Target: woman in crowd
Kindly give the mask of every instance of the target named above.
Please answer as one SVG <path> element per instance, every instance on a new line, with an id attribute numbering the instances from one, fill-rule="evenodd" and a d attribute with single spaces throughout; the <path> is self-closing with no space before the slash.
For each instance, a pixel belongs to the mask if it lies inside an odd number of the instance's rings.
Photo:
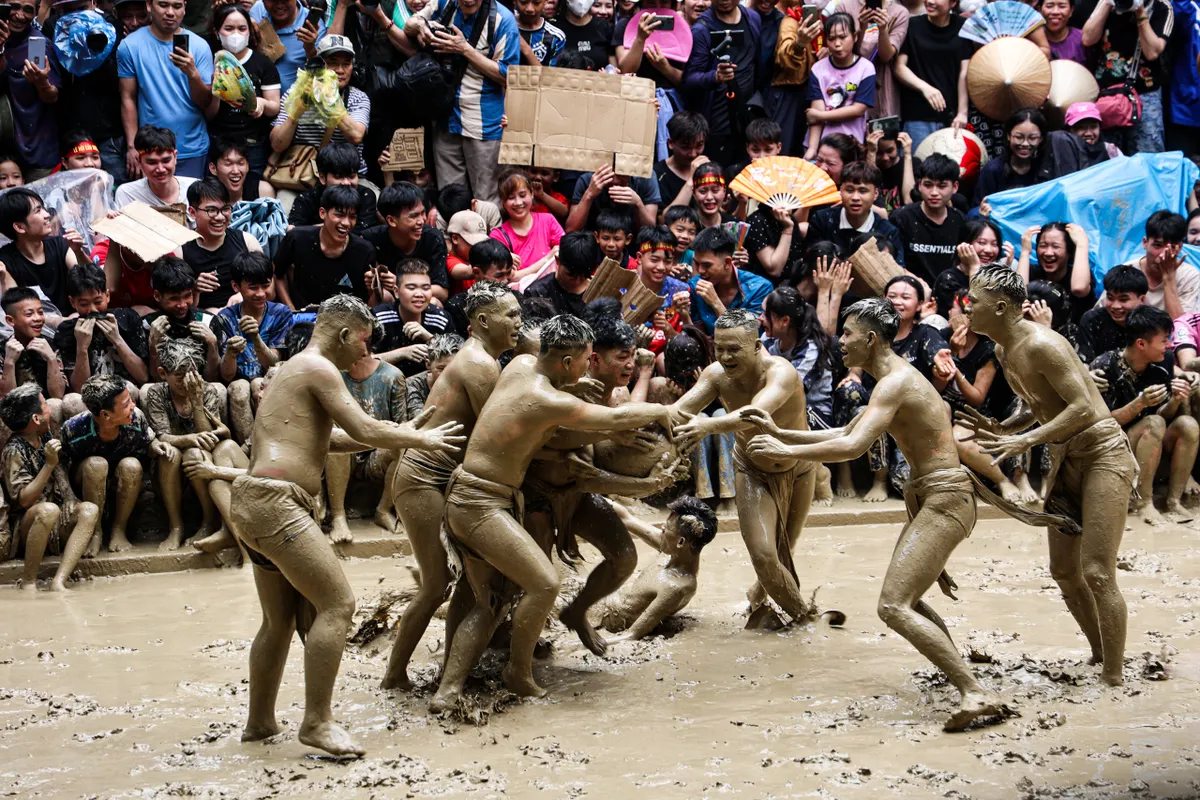
<path id="1" fill-rule="evenodd" d="M 858 55 L 873 62 L 876 69 L 876 89 L 875 102 L 869 116 L 873 118 L 900 115 L 899 90 L 894 71 L 896 57 L 903 46 L 908 33 L 910 14 L 902 3 L 893 1 L 872 9 L 861 0 L 843 0 L 837 6 L 837 10 L 848 14 L 857 20 L 860 33 L 854 50 Z"/>
<path id="2" fill-rule="evenodd" d="M 546 259 L 558 245 L 564 234 L 563 227 L 551 213 L 533 211 L 534 197 L 529 177 L 524 171 L 515 169 L 500 174 L 498 189 L 504 222 L 490 233 L 491 237 L 503 243 L 517 258 L 523 267 L 512 275 L 514 281 L 540 272 L 543 267 L 552 268 L 554 262 L 544 263 Z"/>
<path id="3" fill-rule="evenodd" d="M 1032 186 L 1039 182 L 1038 170 L 1041 147 L 1046 135 L 1046 120 L 1040 111 L 1028 108 L 1019 110 L 1009 118 L 1004 127 L 1004 138 L 1007 144 L 1005 157 L 991 160 L 981 169 L 975 189 L 975 205 L 980 206 L 980 213 L 986 216 L 991 208 L 985 204 L 991 194 L 1009 189 Z"/>
<path id="4" fill-rule="evenodd" d="M 835 354 L 836 342 L 821 328 L 815 309 L 801 298 L 791 286 L 780 286 L 771 292 L 764 301 L 762 314 L 760 320 L 764 330 L 762 340 L 769 353 L 790 360 L 797 370 L 804 385 L 810 424 L 813 428 L 827 429 L 833 427 L 833 377 L 838 362 Z"/>
<path id="5" fill-rule="evenodd" d="M 1084 314 L 1094 306 L 1096 297 L 1093 276 L 1090 268 L 1089 243 L 1086 232 L 1079 226 L 1072 223 L 1053 222 L 1046 225 L 1030 227 L 1023 233 L 1018 271 L 1027 284 L 1033 281 L 1045 281 L 1059 286 L 1070 299 L 1070 319 L 1077 324 Z M 1037 263 L 1031 265 L 1031 251 L 1036 253 Z"/>
<path id="6" fill-rule="evenodd" d="M 248 112 L 225 102 L 220 103 L 217 113 L 208 123 L 210 136 L 230 139 L 244 144 L 252 172 L 260 174 L 267 166 L 271 121 L 280 113 L 281 83 L 279 73 L 273 62 L 259 52 L 258 28 L 250 19 L 249 14 L 240 5 L 232 4 L 219 7 L 214 11 L 211 26 L 212 40 L 220 45 L 212 50 L 223 50 L 231 54 L 244 68 L 251 79 L 257 99 L 254 109 Z"/>
<path id="7" fill-rule="evenodd" d="M 1086 67 L 1088 63 L 1088 55 L 1082 41 L 1082 29 L 1070 26 L 1070 21 L 1074 11 L 1074 3 L 1070 0 L 1042 0 L 1040 10 L 1046 21 L 1045 32 L 1053 60 L 1071 60 Z"/>
<path id="8" fill-rule="evenodd" d="M 260 173 L 252 170 L 250 163 L 250 148 L 243 143 L 232 139 L 213 139 L 210 151 L 209 172 L 219 180 L 229 192 L 231 206 L 243 201 L 252 201 L 264 197 L 272 198 L 276 196 L 274 187 L 262 178 Z"/>
<path id="9" fill-rule="evenodd" d="M 701 229 L 720 225 L 725 222 L 735 222 L 737 218 L 724 210 L 728 194 L 725 177 L 721 166 L 711 161 L 696 167 L 693 173 L 693 203 L 699 216 Z"/>
<path id="10" fill-rule="evenodd" d="M 824 136 L 821 140 L 813 161 L 814 164 L 824 170 L 840 188 L 841 183 L 842 169 L 848 164 L 861 159 L 863 150 L 861 145 L 850 135 L 843 133 L 835 133 Z"/>

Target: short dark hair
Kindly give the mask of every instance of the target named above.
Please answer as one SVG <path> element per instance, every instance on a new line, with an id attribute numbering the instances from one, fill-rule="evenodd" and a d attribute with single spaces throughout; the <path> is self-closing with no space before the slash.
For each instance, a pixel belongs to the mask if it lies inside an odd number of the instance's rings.
<path id="1" fill-rule="evenodd" d="M 196 278 L 192 268 L 184 259 L 169 254 L 161 257 L 151 264 L 151 285 L 153 290 L 162 294 L 177 293 L 191 290 L 195 288 Z"/>
<path id="2" fill-rule="evenodd" d="M 176 151 L 176 135 L 171 129 L 148 125 L 141 125 L 135 134 L 134 143 L 135 150 L 140 153 L 164 151 L 164 152 Z"/>
<path id="3" fill-rule="evenodd" d="M 1122 264 L 1110 268 L 1103 278 L 1103 287 L 1106 293 L 1120 294 L 1129 293 L 1139 297 L 1148 293 L 1149 289 L 1148 280 L 1143 272 L 1136 266 L 1129 264 Z"/>
<path id="4" fill-rule="evenodd" d="M 113 410 L 113 404 L 116 398 L 123 392 L 127 391 L 127 385 L 124 379 L 114 374 L 92 375 L 81 388 L 81 396 L 85 405 L 94 416 L 98 416 L 101 412 Z"/>
<path id="5" fill-rule="evenodd" d="M 667 132 L 670 139 L 677 143 L 694 143 L 702 139 L 706 139 L 709 133 L 709 127 L 707 119 L 701 114 L 691 111 L 682 111 L 673 115 L 667 123 Z"/>
<path id="6" fill-rule="evenodd" d="M 843 168 L 841 180 L 843 185 L 847 183 L 872 185 L 877 188 L 882 185 L 882 175 L 877 166 L 865 161 L 855 161 L 848 164 Z"/>
<path id="7" fill-rule="evenodd" d="M 1126 345 L 1133 345 L 1138 339 L 1148 339 L 1157 333 L 1171 334 L 1173 330 L 1173 322 L 1170 316 L 1165 311 L 1143 303 L 1129 312 L 1126 321 Z"/>
<path id="8" fill-rule="evenodd" d="M 632 349 L 636 344 L 636 336 L 631 326 L 621 318 L 604 315 L 599 315 L 588 321 L 594 333 L 593 350 L 609 350 Z"/>
<path id="9" fill-rule="evenodd" d="M 575 47 L 565 47 L 559 54 L 556 60 L 556 67 L 563 69 L 590 70 L 590 61 Z"/>
<path id="10" fill-rule="evenodd" d="M 430 269 L 429 264 L 418 258 L 405 258 L 398 262 L 394 269 L 396 276 L 409 275 L 430 275 Z"/>
<path id="11" fill-rule="evenodd" d="M 915 291 L 917 295 L 919 303 L 924 303 L 925 299 L 925 289 L 921 282 L 911 275 L 904 274 L 897 275 L 888 280 L 884 288 L 884 296 L 893 285 L 901 283 L 911 286 Z"/>
<path id="12" fill-rule="evenodd" d="M 107 281 L 105 271 L 99 266 L 89 262 L 79 264 L 75 269 L 68 270 L 67 281 L 67 293 L 69 297 L 78 297 L 89 291 L 95 291 L 101 293 L 107 292 Z"/>
<path id="13" fill-rule="evenodd" d="M 670 247 L 673 251 L 678 243 L 675 236 L 666 225 L 657 225 L 642 228 L 637 235 L 636 246 L 640 250 L 642 246 L 648 244 L 652 246 L 660 245 Z"/>
<path id="14" fill-rule="evenodd" d="M 319 150 L 316 159 L 316 171 L 323 176 L 331 176 L 337 178 L 350 178 L 358 175 L 361 159 L 357 148 L 353 145 L 345 142 L 329 144 Z"/>
<path id="15" fill-rule="evenodd" d="M 540 344 L 540 355 L 546 355 L 552 350 L 581 350 L 594 341 L 594 334 L 590 326 L 581 319 L 569 314 L 560 314 L 545 321 L 541 327 Z"/>
<path id="16" fill-rule="evenodd" d="M 188 188 L 186 194 L 188 205 L 194 208 L 199 208 L 201 203 L 206 200 L 214 200 L 224 204 L 230 204 L 229 190 L 218 180 L 211 176 L 194 182 Z"/>
<path id="17" fill-rule="evenodd" d="M 31 300 L 36 300 L 41 303 L 41 298 L 37 291 L 30 287 L 22 287 L 18 286 L 10 289 L 4 292 L 0 302 L 6 314 L 11 314 L 12 307 L 19 303 Z"/>
<path id="18" fill-rule="evenodd" d="M 472 267 L 478 269 L 482 272 L 486 272 L 489 267 L 499 264 L 512 267 L 512 254 L 503 243 L 495 239 L 487 238 L 471 246 L 468 255 L 468 261 Z"/>
<path id="19" fill-rule="evenodd" d="M 1185 218 L 1178 214 L 1163 209 L 1153 213 L 1148 219 L 1145 225 L 1145 237 L 1149 239 L 1160 239 L 1169 244 L 1180 244 L 1185 241 L 1187 232 L 1187 222 Z"/>
<path id="20" fill-rule="evenodd" d="M 384 188 L 378 197 L 377 210 L 385 219 L 389 216 L 397 216 L 402 213 L 418 206 L 425 208 L 425 197 L 423 192 L 417 185 L 407 182 L 401 181 Z"/>
<path id="21" fill-rule="evenodd" d="M 14 433 L 19 433 L 25 430 L 32 421 L 33 416 L 41 411 L 43 395 L 40 387 L 37 383 L 29 382 L 16 387 L 0 400 L 0 420 Z"/>
<path id="22" fill-rule="evenodd" d="M 947 181 L 956 183 L 960 178 L 960 169 L 958 165 L 944 154 L 934 153 L 922 160 L 915 170 L 915 178 L 918 183 L 924 179 L 929 179 L 935 182 Z"/>
<path id="23" fill-rule="evenodd" d="M 744 137 L 747 144 L 765 145 L 782 143 L 782 129 L 779 123 L 766 117 L 752 120 L 747 124 Z"/>
<path id="24" fill-rule="evenodd" d="M 850 14 L 843 12 L 836 12 L 828 16 L 825 20 L 823 26 L 823 33 L 825 38 L 828 38 L 830 33 L 833 28 L 839 25 L 843 26 L 852 38 L 856 35 L 857 29 L 855 19 Z"/>
<path id="25" fill-rule="evenodd" d="M 40 196 L 33 190 L 24 186 L 9 189 L 0 195 L 0 233 L 11 239 L 15 240 L 17 235 L 13 226 L 17 223 L 24 224 L 34 209 L 34 200 L 39 204 L 43 202 Z"/>
<path id="26" fill-rule="evenodd" d="M 560 241 L 558 262 L 566 269 L 568 274 L 574 277 L 590 277 L 600 262 L 600 248 L 592 235 L 584 231 L 577 231 L 565 234 Z"/>
<path id="27" fill-rule="evenodd" d="M 608 296 L 603 296 L 594 299 L 586 304 L 583 317 L 584 321 L 595 328 L 595 320 L 601 317 L 622 318 L 623 308 L 620 299 Z"/>
<path id="28" fill-rule="evenodd" d="M 841 260 L 842 254 L 835 242 L 828 240 L 817 240 L 808 245 L 803 257 L 805 268 L 808 273 L 815 273 L 818 262 L 823 258 L 828 259 L 831 265 L 834 261 Z"/>
<path id="29" fill-rule="evenodd" d="M 633 217 L 627 212 L 614 208 L 602 208 L 597 214 L 595 228 L 596 232 L 624 233 L 628 235 L 634 232 Z"/>
<path id="30" fill-rule="evenodd" d="M 692 223 L 696 230 L 700 231 L 701 225 L 698 213 L 692 206 L 689 205 L 685 206 L 671 206 L 667 208 L 663 215 L 663 221 L 665 225 L 670 226 L 681 220 Z"/>
<path id="31" fill-rule="evenodd" d="M 358 190 L 351 186 L 338 184 L 334 185 L 328 185 L 322 190 L 320 198 L 320 208 L 327 211 L 336 210 L 346 213 L 353 211 L 357 215 L 359 208 L 360 196 Z"/>
<path id="32" fill-rule="evenodd" d="M 212 137 L 208 158 L 209 163 L 214 165 L 221 159 L 231 152 L 236 152 L 248 161 L 249 161 L 250 150 L 244 141 L 226 137 Z"/>
<path id="33" fill-rule="evenodd" d="M 445 185 L 438 190 L 434 205 L 440 219 L 448 224 L 449 219 L 459 211 L 470 210 L 474 196 L 466 185 L 459 183 Z"/>
<path id="34" fill-rule="evenodd" d="M 269 257 L 262 251 L 247 251 L 235 256 L 231 265 L 230 274 L 232 283 L 246 283 L 252 285 L 269 284 L 274 274 L 273 266 Z"/>
<path id="35" fill-rule="evenodd" d="M 1016 271 L 1002 263 L 994 262 L 984 265 L 978 269 L 971 279 L 971 286 L 977 286 L 983 291 L 999 294 L 1019 309 L 1028 297 L 1026 285 L 1024 281 Z"/>
<path id="36" fill-rule="evenodd" d="M 666 506 L 670 512 L 680 517 L 682 522 L 691 517 L 682 528 L 693 550 L 699 552 L 705 546 L 713 541 L 718 529 L 718 521 L 715 513 L 708 504 L 691 495 L 682 495 Z"/>
<path id="37" fill-rule="evenodd" d="M 710 252 L 715 254 L 732 256 L 736 248 L 736 242 L 729 232 L 719 227 L 710 227 L 700 231 L 693 241 L 692 247 L 693 253 L 701 253 Z"/>

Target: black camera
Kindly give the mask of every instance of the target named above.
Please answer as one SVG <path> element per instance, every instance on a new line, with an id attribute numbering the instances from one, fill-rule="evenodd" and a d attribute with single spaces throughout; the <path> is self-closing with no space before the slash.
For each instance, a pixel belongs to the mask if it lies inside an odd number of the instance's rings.
<path id="1" fill-rule="evenodd" d="M 1116 14 L 1126 14 L 1133 11 L 1134 4 L 1134 0 L 1113 0 L 1113 9 Z"/>

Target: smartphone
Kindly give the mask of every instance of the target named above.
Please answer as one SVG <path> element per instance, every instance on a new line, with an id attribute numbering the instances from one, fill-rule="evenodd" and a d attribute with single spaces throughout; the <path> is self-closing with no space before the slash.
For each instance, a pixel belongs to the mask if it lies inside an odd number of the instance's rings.
<path id="1" fill-rule="evenodd" d="M 12 6 L 9 4 L 0 4 L 0 21 L 4 21 L 6 22 L 10 19 L 11 15 Z"/>
<path id="2" fill-rule="evenodd" d="M 47 40 L 43 37 L 31 38 L 28 41 L 28 52 L 27 59 L 32 62 L 40 69 L 45 69 L 47 65 Z"/>
<path id="3" fill-rule="evenodd" d="M 877 10 L 882 9 L 882 0 L 866 0 L 865 7 L 870 10 Z"/>
<path id="4" fill-rule="evenodd" d="M 821 12 L 821 8 L 819 6 L 811 5 L 805 5 L 802 7 L 803 21 L 805 25 L 811 24 L 814 19 L 818 18 Z"/>
<path id="5" fill-rule="evenodd" d="M 868 124 L 869 132 L 873 133 L 882 129 L 885 138 L 892 139 L 896 137 L 900 130 L 901 121 L 899 116 L 887 116 L 878 118 L 874 120 L 870 120 Z"/>
<path id="6" fill-rule="evenodd" d="M 173 37 L 173 49 L 183 50 L 185 52 L 189 52 L 189 42 L 187 34 L 175 34 Z"/>
<path id="7" fill-rule="evenodd" d="M 676 17 L 673 13 L 668 15 L 655 15 L 660 24 L 656 30 L 665 31 L 673 31 L 675 26 Z"/>

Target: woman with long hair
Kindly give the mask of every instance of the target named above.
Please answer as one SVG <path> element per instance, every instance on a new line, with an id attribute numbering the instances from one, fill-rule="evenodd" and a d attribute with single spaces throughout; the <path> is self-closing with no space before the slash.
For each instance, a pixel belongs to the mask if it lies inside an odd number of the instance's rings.
<path id="1" fill-rule="evenodd" d="M 809 421 L 813 428 L 833 428 L 833 376 L 838 365 L 834 341 L 821 326 L 814 308 L 801 298 L 792 286 L 779 286 L 765 298 L 760 322 L 765 330 L 762 340 L 769 354 L 785 358 L 793 364 L 802 379 L 806 395 Z"/>

